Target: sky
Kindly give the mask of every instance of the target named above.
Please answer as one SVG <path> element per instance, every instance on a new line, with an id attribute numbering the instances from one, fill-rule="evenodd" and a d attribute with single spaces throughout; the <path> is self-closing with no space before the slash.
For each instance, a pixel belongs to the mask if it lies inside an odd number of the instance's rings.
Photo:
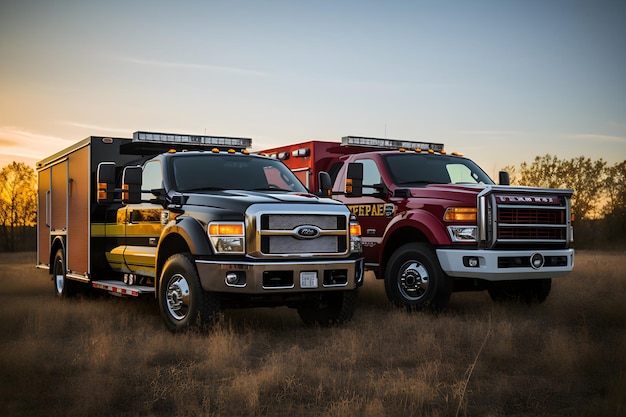
<path id="1" fill-rule="evenodd" d="M 131 137 L 135 130 L 252 138 L 252 151 L 310 140 L 339 141 L 347 135 L 437 142 L 476 161 L 493 179 L 499 169 L 549 154 L 564 160 L 581 156 L 613 164 L 626 159 L 626 0 L 589 0 L 355 1 L 137 0 L 0 0 L 0 168 L 15 160 L 35 167 L 36 162 L 89 136 Z"/>

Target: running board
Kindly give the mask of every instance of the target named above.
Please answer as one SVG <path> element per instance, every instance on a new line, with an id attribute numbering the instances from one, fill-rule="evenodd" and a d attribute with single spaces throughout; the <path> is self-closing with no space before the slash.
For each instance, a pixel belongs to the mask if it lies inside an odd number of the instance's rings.
<path id="1" fill-rule="evenodd" d="M 95 288 L 105 290 L 115 294 L 127 295 L 136 297 L 145 294 L 154 294 L 154 287 L 145 286 L 137 285 L 127 285 L 120 281 L 92 281 L 92 286 Z"/>

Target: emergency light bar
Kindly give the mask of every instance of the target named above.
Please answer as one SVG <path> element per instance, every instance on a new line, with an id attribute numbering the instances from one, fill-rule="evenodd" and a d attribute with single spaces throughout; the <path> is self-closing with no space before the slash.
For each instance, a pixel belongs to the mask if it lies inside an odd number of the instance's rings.
<path id="1" fill-rule="evenodd" d="M 138 131 L 133 133 L 133 142 L 140 143 L 153 143 L 179 145 L 184 145 L 186 144 L 210 148 L 215 147 L 223 147 L 246 148 L 251 147 L 252 139 L 248 138 L 210 136 L 196 135 L 162 133 Z"/>
<path id="2" fill-rule="evenodd" d="M 342 138 L 341 146 L 356 146 L 371 147 L 387 149 L 398 149 L 402 148 L 410 150 L 414 150 L 418 149 L 425 150 L 430 150 L 440 152 L 444 150 L 444 144 L 440 143 L 430 143 L 390 139 L 347 136 Z"/>

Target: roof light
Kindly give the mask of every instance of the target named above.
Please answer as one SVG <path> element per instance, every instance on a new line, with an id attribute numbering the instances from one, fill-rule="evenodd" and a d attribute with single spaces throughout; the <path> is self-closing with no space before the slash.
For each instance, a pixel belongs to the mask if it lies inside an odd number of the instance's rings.
<path id="1" fill-rule="evenodd" d="M 434 143 L 410 141 L 393 139 L 388 139 L 364 137 L 347 136 L 342 138 L 342 146 L 358 146 L 373 147 L 391 149 L 397 149 L 402 148 L 410 150 L 426 149 L 438 152 L 444 150 L 444 144 L 440 143 Z"/>
<path id="2" fill-rule="evenodd" d="M 246 148 L 251 147 L 251 138 L 229 137 L 209 136 L 199 135 L 177 134 L 137 131 L 133 133 L 133 142 L 161 143 L 182 144 L 191 144 L 199 146 L 205 146 L 209 148 L 216 147 L 223 147 Z"/>
<path id="3" fill-rule="evenodd" d="M 310 155 L 310 148 L 300 148 L 292 151 L 292 156 L 297 157 L 305 157 Z"/>

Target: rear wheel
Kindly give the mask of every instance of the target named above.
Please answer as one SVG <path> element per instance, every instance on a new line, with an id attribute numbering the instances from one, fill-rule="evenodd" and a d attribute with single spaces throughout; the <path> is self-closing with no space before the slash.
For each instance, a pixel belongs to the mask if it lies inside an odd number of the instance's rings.
<path id="1" fill-rule="evenodd" d="M 63 249 L 58 249 L 54 258 L 52 270 L 55 294 L 59 298 L 70 298 L 76 296 L 80 284 L 66 277 L 66 262 Z"/>
<path id="2" fill-rule="evenodd" d="M 440 309 L 446 306 L 451 296 L 452 290 L 452 281 L 443 271 L 439 265 L 435 254 L 430 245 L 420 242 L 406 244 L 398 248 L 390 258 L 386 271 L 384 279 L 387 297 L 394 305 L 408 309 L 409 311 L 420 310 L 425 308 Z"/>
<path id="3" fill-rule="evenodd" d="M 490 297 L 495 301 L 506 301 L 521 302 L 529 304 L 540 303 L 544 302 L 547 298 L 551 289 L 551 278 L 545 279 L 521 280 L 516 281 L 496 282 L 492 283 L 488 290 Z"/>
<path id="4" fill-rule="evenodd" d="M 219 297 L 213 293 L 207 292 L 202 289 L 197 271 L 188 254 L 175 254 L 166 260 L 161 277 L 158 296 L 159 305 L 162 317 L 168 329 L 174 332 L 180 332 L 195 328 L 205 330 L 209 328 L 218 320 L 221 309 Z"/>
<path id="5" fill-rule="evenodd" d="M 350 290 L 348 291 L 332 291 L 319 294 L 311 302 L 297 308 L 300 318 L 308 325 L 314 325 L 329 326 L 338 324 L 342 324 L 352 319 L 356 308 L 357 302 L 358 290 Z"/>

